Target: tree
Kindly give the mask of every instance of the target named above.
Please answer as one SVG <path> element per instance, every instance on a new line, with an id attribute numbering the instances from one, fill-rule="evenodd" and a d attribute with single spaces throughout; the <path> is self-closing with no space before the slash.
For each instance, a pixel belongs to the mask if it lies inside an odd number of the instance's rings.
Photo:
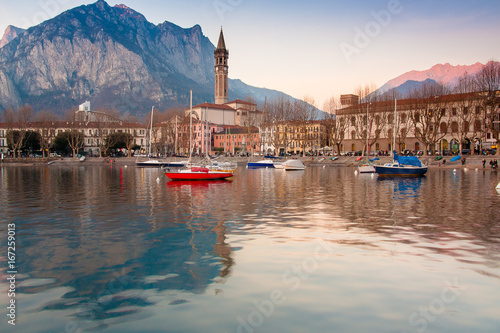
<path id="1" fill-rule="evenodd" d="M 456 107 L 452 108 L 452 113 L 451 115 L 457 123 L 457 128 L 458 130 L 455 134 L 452 129 L 452 134 L 457 137 L 460 143 L 460 151 L 463 151 L 463 145 L 467 139 L 472 143 L 479 134 L 481 127 L 476 125 L 477 115 L 473 109 L 474 101 L 476 94 L 474 93 L 476 86 L 474 78 L 465 73 L 459 80 L 455 90 L 457 97 Z M 474 147 L 472 145 L 471 154 L 474 155 Z"/>
<path id="2" fill-rule="evenodd" d="M 16 157 L 16 151 L 19 158 L 20 152 L 24 142 L 29 122 L 33 119 L 34 113 L 30 105 L 26 105 L 19 107 L 16 112 L 11 108 L 6 109 L 3 114 L 5 120 L 7 124 L 7 140 L 9 143 L 9 145 L 14 152 L 14 157 Z"/>
<path id="3" fill-rule="evenodd" d="M 51 111 L 46 110 L 42 110 L 35 115 L 35 121 L 37 122 L 40 135 L 40 143 L 42 151 L 42 156 L 46 157 L 52 142 L 55 137 L 55 133 L 56 129 L 55 123 L 58 119 L 56 115 Z"/>
<path id="4" fill-rule="evenodd" d="M 17 130 L 9 129 L 6 133 L 6 137 L 8 146 L 14 153 L 14 157 L 20 157 L 22 148 L 26 134 L 26 131 Z"/>
<path id="5" fill-rule="evenodd" d="M 136 146 L 134 138 L 134 136 L 129 133 L 121 132 L 116 132 L 111 134 L 110 134 L 107 139 L 108 140 L 113 144 L 108 145 L 110 149 L 127 149 L 128 153 L 128 157 L 132 157 L 132 151 Z"/>
<path id="6" fill-rule="evenodd" d="M 484 110 L 485 120 L 485 125 L 491 132 L 497 144 L 497 150 L 496 154 L 500 156 L 500 150 L 499 143 L 500 139 L 499 135 L 500 129 L 500 113 L 497 108 L 500 108 L 500 98 L 498 95 L 498 90 L 500 90 L 500 63 L 492 61 L 489 61 L 476 75 L 476 83 L 482 94 L 482 105 Z"/>
<path id="7" fill-rule="evenodd" d="M 325 113 L 323 122 L 325 125 L 327 137 L 327 145 L 332 147 L 335 146 L 338 154 L 340 154 L 342 150 L 342 143 L 345 138 L 345 133 L 349 125 L 348 118 L 343 116 L 337 117 L 336 112 L 340 107 L 338 100 L 331 96 L 324 104 L 323 110 Z"/>
<path id="8" fill-rule="evenodd" d="M 26 135 L 24 141 L 23 140 L 23 145 L 21 149 L 23 151 L 28 151 L 32 155 L 35 151 L 39 151 L 41 147 L 40 143 L 41 141 L 41 136 L 39 132 L 30 130 L 26 131 Z"/>
<path id="9" fill-rule="evenodd" d="M 67 139 L 68 145 L 72 150 L 72 156 L 76 158 L 76 155 L 79 151 L 81 149 L 84 147 L 84 137 L 83 133 L 75 129 L 68 131 Z"/>
<path id="10" fill-rule="evenodd" d="M 412 121 L 415 138 L 423 144 L 424 155 L 427 155 L 427 151 L 435 146 L 437 142 L 446 136 L 451 118 L 447 114 L 447 102 L 444 96 L 448 93 L 444 87 L 438 84 L 431 84 L 425 83 L 418 89 L 413 91 L 412 96 L 413 106 L 413 110 L 410 115 Z"/>
<path id="11" fill-rule="evenodd" d="M 69 146 L 68 141 L 69 131 L 64 131 L 66 132 L 62 132 L 58 133 L 54 139 L 53 145 L 53 149 L 57 152 L 61 153 L 64 155 L 69 154 L 71 153 L 71 149 Z"/>

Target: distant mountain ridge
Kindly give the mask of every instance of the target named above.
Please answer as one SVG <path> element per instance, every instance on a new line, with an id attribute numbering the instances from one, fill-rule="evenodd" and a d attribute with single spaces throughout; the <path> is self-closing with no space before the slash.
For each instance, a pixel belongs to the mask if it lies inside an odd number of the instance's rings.
<path id="1" fill-rule="evenodd" d="M 14 27 L 16 26 L 9 25 L 6 29 L 3 36 L 0 40 L 0 48 L 7 44 L 15 38 L 23 33 L 24 33 L 25 29 Z"/>
<path id="2" fill-rule="evenodd" d="M 124 113 L 144 114 L 154 105 L 160 108 L 175 106 L 186 106 L 189 102 L 189 91 L 193 89 L 193 103 L 214 101 L 214 53 L 215 47 L 203 33 L 199 25 L 186 29 L 166 21 L 158 26 L 148 22 L 143 15 L 124 5 L 110 6 L 102 0 L 95 3 L 74 8 L 27 30 L 13 39 L 0 49 L 0 108 L 15 107 L 28 103 L 36 110 L 49 109 L 59 113 L 77 106 L 87 100 L 91 100 L 93 108 L 115 108 Z M 285 94 L 272 90 L 249 86 L 238 80 L 229 80 L 229 99 L 244 98 L 252 94 L 260 104 L 267 98 Z"/>
<path id="3" fill-rule="evenodd" d="M 415 81 L 422 82 L 428 79 L 430 79 L 440 84 L 448 86 L 453 86 L 457 83 L 459 78 L 466 74 L 473 75 L 480 71 L 484 65 L 478 62 L 472 65 L 462 65 L 454 66 L 448 63 L 435 65 L 429 69 L 420 71 L 414 70 L 401 75 L 389 81 L 382 86 L 378 91 L 384 92 L 401 85 L 408 81 Z"/>

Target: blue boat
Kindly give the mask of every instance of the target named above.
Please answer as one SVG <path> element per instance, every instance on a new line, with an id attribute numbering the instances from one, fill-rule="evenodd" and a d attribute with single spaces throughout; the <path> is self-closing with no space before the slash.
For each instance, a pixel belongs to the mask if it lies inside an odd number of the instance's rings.
<path id="1" fill-rule="evenodd" d="M 428 171 L 428 167 L 423 165 L 417 157 L 413 156 L 403 156 L 397 155 L 395 151 L 393 152 L 394 158 L 393 163 L 389 163 L 382 165 L 375 165 L 375 171 L 379 177 L 419 177 L 424 176 L 427 171 Z"/>
<path id="2" fill-rule="evenodd" d="M 274 162 L 271 160 L 259 160 L 261 161 L 253 162 L 248 162 L 247 166 L 249 169 L 266 168 L 274 168 Z"/>

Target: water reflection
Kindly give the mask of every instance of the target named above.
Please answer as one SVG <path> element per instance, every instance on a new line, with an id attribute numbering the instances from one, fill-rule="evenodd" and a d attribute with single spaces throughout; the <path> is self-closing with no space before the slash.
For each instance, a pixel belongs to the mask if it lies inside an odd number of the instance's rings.
<path id="1" fill-rule="evenodd" d="M 426 177 L 414 179 L 387 179 L 355 174 L 352 168 L 309 168 L 299 173 L 268 169 L 247 170 L 241 167 L 232 181 L 170 182 L 160 170 L 117 167 L 61 167 L 0 168 L 0 185 L 4 200 L 0 202 L 0 228 L 5 235 L 6 223 L 15 223 L 19 234 L 18 247 L 19 295 L 25 331 L 34 331 L 50 317 L 46 331 L 62 331 L 72 328 L 108 331 L 138 331 L 137 321 L 148 318 L 152 331 L 168 322 L 173 331 L 235 331 L 239 321 L 255 311 L 255 303 L 269 298 L 270 292 L 277 288 L 287 291 L 288 302 L 258 328 L 273 331 L 354 331 L 363 320 L 373 325 L 373 331 L 387 331 L 386 323 L 373 317 L 396 317 L 402 330 L 408 330 L 407 319 L 414 307 L 425 306 L 432 298 L 434 274 L 463 275 L 470 286 L 483 285 L 481 292 L 499 282 L 500 224 L 500 198 L 494 189 L 499 175 L 488 171 L 430 170 Z M 317 244 L 332 244 L 334 253 L 301 280 L 301 289 L 294 293 L 281 278 L 283 274 L 310 257 Z M 496 306 L 494 300 L 486 302 L 464 298 L 465 306 Z M 421 294 L 410 297 L 413 287 L 397 284 L 395 280 L 409 281 L 418 286 Z M 386 304 L 375 310 L 361 304 Z M 1 283 L 5 290 L 5 269 L 1 269 Z M 476 324 L 478 317 L 468 319 Z"/>

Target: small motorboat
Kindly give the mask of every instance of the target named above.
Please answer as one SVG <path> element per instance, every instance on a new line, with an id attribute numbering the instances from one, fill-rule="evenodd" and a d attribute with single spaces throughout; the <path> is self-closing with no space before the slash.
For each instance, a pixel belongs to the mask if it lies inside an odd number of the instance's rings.
<path id="1" fill-rule="evenodd" d="M 232 172 L 222 171 L 216 170 L 212 170 L 206 167 L 192 167 L 190 168 L 180 169 L 173 171 L 167 170 L 165 173 L 166 176 L 172 180 L 176 181 L 181 180 L 185 181 L 188 180 L 217 180 L 226 179 L 233 176 L 235 174 Z"/>
<path id="2" fill-rule="evenodd" d="M 266 160 L 262 160 L 254 162 L 248 162 L 247 166 L 249 169 L 266 168 L 274 168 L 274 162 L 271 160 L 264 159 Z"/>

